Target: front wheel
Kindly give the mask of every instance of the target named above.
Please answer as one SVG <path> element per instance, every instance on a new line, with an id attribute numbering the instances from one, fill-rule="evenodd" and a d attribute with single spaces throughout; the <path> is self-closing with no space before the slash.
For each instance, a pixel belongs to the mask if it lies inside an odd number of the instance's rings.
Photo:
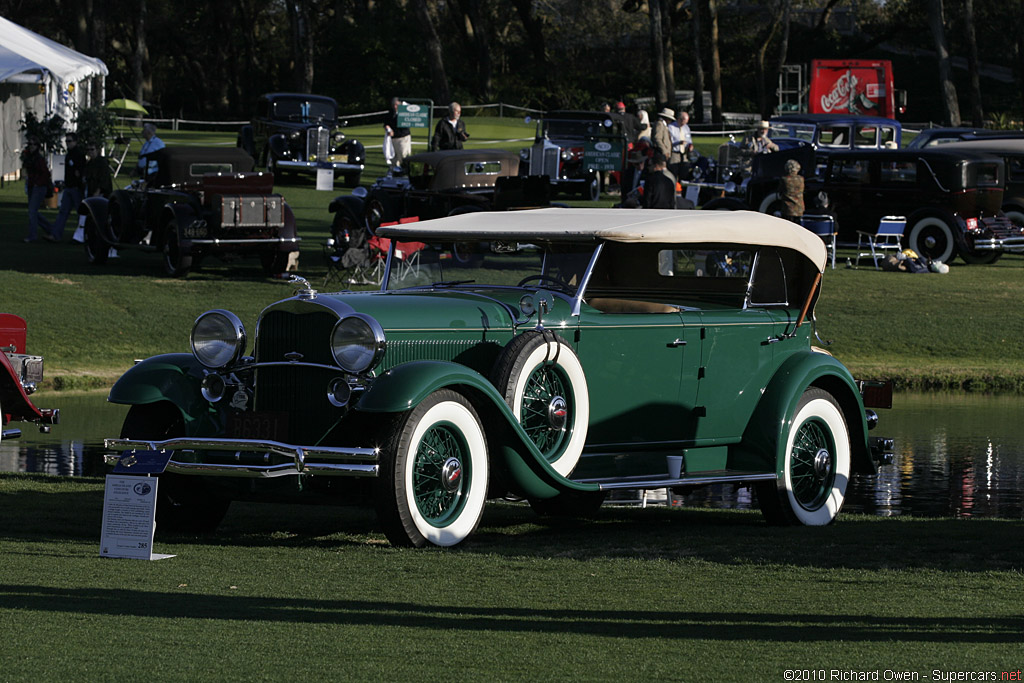
<path id="1" fill-rule="evenodd" d="M 947 221 L 937 216 L 927 216 L 916 221 L 911 228 L 909 235 L 909 248 L 922 257 L 932 260 L 938 260 L 944 263 L 949 263 L 956 255 L 957 251 L 955 243 L 953 230 Z"/>
<path id="2" fill-rule="evenodd" d="M 209 488 L 203 478 L 165 473 L 158 477 L 156 520 L 157 530 L 182 533 L 212 533 L 223 519 L 230 504 L 230 499 L 217 496 Z M 143 440 L 164 440 L 185 435 L 184 418 L 175 406 L 161 401 L 160 403 L 134 405 L 129 410 L 122 427 L 121 438 Z"/>
<path id="3" fill-rule="evenodd" d="M 353 172 L 344 174 L 343 178 L 345 186 L 354 188 L 358 186 L 360 182 L 361 178 L 361 172 Z"/>
<path id="4" fill-rule="evenodd" d="M 784 205 L 781 196 L 776 192 L 772 192 L 765 197 L 759 206 L 759 212 L 778 217 L 782 216 L 782 210 Z"/>
<path id="5" fill-rule="evenodd" d="M 394 545 L 420 547 L 427 545 L 453 546 L 467 538 L 476 528 L 481 518 L 486 498 L 489 472 L 485 434 L 476 412 L 465 396 L 443 388 L 431 394 L 417 406 L 394 421 L 385 437 L 381 458 L 377 512 L 386 536 Z"/>
<path id="6" fill-rule="evenodd" d="M 582 197 L 591 201 L 598 201 L 600 198 L 602 186 L 601 185 L 601 174 L 592 171 L 588 180 L 583 187 L 581 191 Z"/>
<path id="7" fill-rule="evenodd" d="M 783 461 L 782 476 L 777 482 L 763 484 L 758 487 L 758 498 L 763 513 L 770 523 L 816 526 L 832 523 L 843 505 L 850 475 L 851 447 L 849 431 L 844 417 L 834 397 L 826 391 L 811 387 L 804 392 L 793 415 L 782 454 Z"/>
<path id="8" fill-rule="evenodd" d="M 1000 251 L 963 251 L 959 254 L 966 264 L 979 265 L 992 264 L 998 261 L 1004 253 Z"/>

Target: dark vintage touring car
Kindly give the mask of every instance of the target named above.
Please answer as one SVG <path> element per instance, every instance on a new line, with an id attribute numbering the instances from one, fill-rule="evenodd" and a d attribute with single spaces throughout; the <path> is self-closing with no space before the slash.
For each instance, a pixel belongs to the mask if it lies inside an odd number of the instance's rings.
<path id="1" fill-rule="evenodd" d="M 512 493 L 527 498 L 539 512 L 570 514 L 598 507 L 607 491 L 670 487 L 680 490 L 717 483 L 752 486 L 770 522 L 825 525 L 839 514 L 853 472 L 873 473 L 892 447 L 891 440 L 868 436 L 878 417 L 864 406 L 887 407 L 886 388 L 855 380 L 835 357 L 812 346 L 814 310 L 827 253 L 821 239 L 785 220 L 750 212 L 623 211 L 552 208 L 514 212 L 475 213 L 378 229 L 378 236 L 392 240 L 387 270 L 380 291 L 323 293 L 302 285 L 296 295 L 268 306 L 256 321 L 254 349 L 247 350 L 248 326 L 232 313 L 215 308 L 199 316 L 190 335 L 192 352 L 155 356 L 132 367 L 113 387 L 108 400 L 130 406 L 121 437 L 106 440 L 111 452 L 162 449 L 175 451 L 159 480 L 158 527 L 198 531 L 215 529 L 232 499 L 314 498 L 372 502 L 388 539 L 399 545 L 457 545 L 475 530 L 487 499 Z M 415 241 L 424 245 L 398 285 L 391 276 L 397 245 Z M 481 258 L 471 263 L 451 257 L 454 242 L 475 242 Z"/>
<path id="2" fill-rule="evenodd" d="M 187 275 L 195 263 L 208 256 L 228 260 L 243 256 L 257 256 L 268 275 L 285 272 L 291 253 L 297 253 L 300 239 L 297 235 L 294 215 L 282 196 L 274 192 L 273 174 L 253 171 L 255 160 L 241 149 L 181 146 L 162 149 L 159 174 L 148 182 L 135 181 L 130 187 L 117 190 L 108 198 L 98 196 L 84 199 L 79 210 L 84 217 L 85 252 L 88 262 L 99 265 L 107 262 L 110 247 L 162 253 L 165 273 L 178 278 Z"/>

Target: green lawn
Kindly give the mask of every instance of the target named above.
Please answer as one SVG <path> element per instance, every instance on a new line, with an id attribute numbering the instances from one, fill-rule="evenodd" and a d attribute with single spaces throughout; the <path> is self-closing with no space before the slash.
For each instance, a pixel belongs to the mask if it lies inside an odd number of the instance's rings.
<path id="1" fill-rule="evenodd" d="M 848 516 L 826 528 L 768 528 L 756 512 L 605 508 L 597 521 L 542 524 L 524 504 L 489 505 L 479 532 L 457 549 L 405 550 L 388 547 L 367 513 L 355 509 L 235 504 L 217 536 L 157 538 L 156 551 L 178 556 L 158 562 L 101 559 L 98 555 L 103 486 L 99 480 L 0 475 L 0 509 L 3 570 L 0 586 L 0 658 L 3 680 L 136 680 L 272 680 L 309 678 L 343 680 L 559 680 L 782 681 L 790 669 L 950 671 L 1016 671 L 1021 661 L 1020 573 L 1024 564 L 1020 521 L 918 520 Z"/>

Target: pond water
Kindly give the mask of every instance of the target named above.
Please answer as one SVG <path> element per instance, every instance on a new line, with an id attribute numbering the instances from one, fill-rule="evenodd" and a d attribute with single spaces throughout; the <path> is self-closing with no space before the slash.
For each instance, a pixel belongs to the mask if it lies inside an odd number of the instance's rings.
<path id="1" fill-rule="evenodd" d="M 1024 518 L 1024 422 L 1021 418 L 1024 398 L 1016 396 L 986 396 L 955 394 L 896 394 L 892 411 L 880 411 L 880 423 L 875 433 L 896 438 L 895 464 L 872 476 L 854 476 L 844 510 L 886 516 L 896 515 Z M 49 434 L 40 434 L 30 425 L 22 425 L 23 438 L 0 442 L 0 471 L 33 472 L 72 476 L 102 476 L 102 438 L 118 435 L 127 408 L 106 402 L 104 393 L 62 395 L 50 393 L 38 397 L 38 406 L 61 409 L 62 422 Z M 705 488 L 682 499 L 688 505 L 737 508 L 757 507 L 748 490 L 722 486 Z"/>

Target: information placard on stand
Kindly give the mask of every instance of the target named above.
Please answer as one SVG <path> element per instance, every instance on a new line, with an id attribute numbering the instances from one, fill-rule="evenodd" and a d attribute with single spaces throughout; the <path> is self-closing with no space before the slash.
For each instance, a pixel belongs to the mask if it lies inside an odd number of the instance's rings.
<path id="1" fill-rule="evenodd" d="M 153 553 L 156 504 L 159 479 L 148 474 L 163 471 L 170 457 L 170 453 L 148 451 L 125 454 L 112 473 L 106 476 L 100 551 L 100 557 L 157 560 L 175 557 L 171 555 Z M 140 474 L 125 475 L 120 472 L 131 471 L 134 466 Z"/>

